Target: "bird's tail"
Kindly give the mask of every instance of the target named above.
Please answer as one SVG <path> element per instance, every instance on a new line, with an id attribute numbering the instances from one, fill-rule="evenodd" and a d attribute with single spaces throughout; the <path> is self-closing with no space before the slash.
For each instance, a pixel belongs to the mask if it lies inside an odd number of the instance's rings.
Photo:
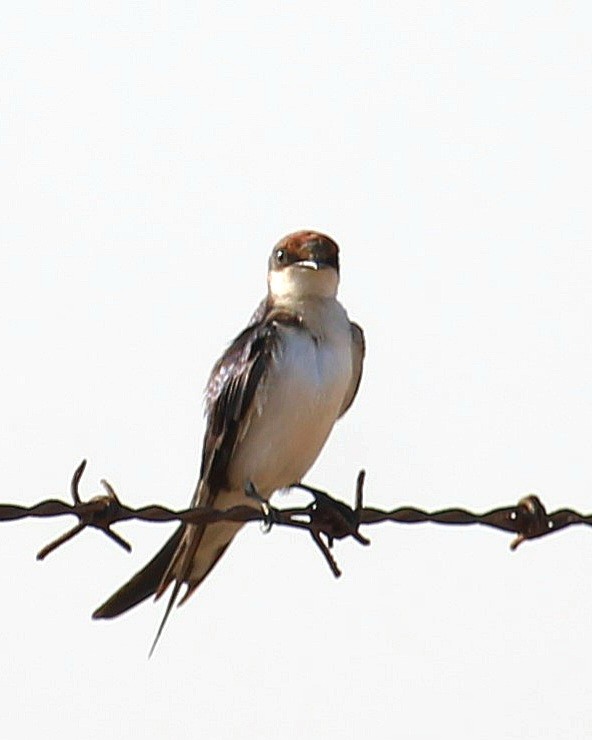
<path id="1" fill-rule="evenodd" d="M 174 587 L 153 645 L 151 653 L 158 640 L 183 584 L 188 586 L 179 604 L 183 603 L 195 590 L 210 572 L 224 553 L 230 543 L 243 524 L 239 522 L 219 522 L 211 525 L 184 525 L 178 528 L 172 536 L 150 562 L 127 582 L 93 613 L 93 619 L 109 619 L 117 616 L 132 608 L 153 594 L 157 600 L 167 589 L 170 584 L 174 582 Z"/>
<path id="2" fill-rule="evenodd" d="M 114 593 L 110 598 L 94 611 L 92 619 L 110 619 L 116 617 L 137 605 L 156 592 L 182 539 L 184 526 L 180 526 L 169 539 L 157 554 L 137 573 Z"/>
<path id="3" fill-rule="evenodd" d="M 242 527 L 244 523 L 226 522 L 220 522 L 209 525 L 187 525 L 174 555 L 155 592 L 155 599 L 160 598 L 173 581 L 174 585 L 162 620 L 153 643 L 150 654 L 153 652 L 179 594 L 182 585 L 186 583 L 187 587 L 178 605 L 183 604 L 212 570 L 224 553 L 237 532 Z"/>

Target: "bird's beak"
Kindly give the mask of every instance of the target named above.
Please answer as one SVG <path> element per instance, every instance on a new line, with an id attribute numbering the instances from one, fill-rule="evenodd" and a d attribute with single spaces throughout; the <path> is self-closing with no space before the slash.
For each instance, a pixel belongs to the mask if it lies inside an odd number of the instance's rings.
<path id="1" fill-rule="evenodd" d="M 319 263 L 313 260 L 299 260 L 296 264 L 301 267 L 307 268 L 310 269 L 318 270 L 320 266 Z"/>

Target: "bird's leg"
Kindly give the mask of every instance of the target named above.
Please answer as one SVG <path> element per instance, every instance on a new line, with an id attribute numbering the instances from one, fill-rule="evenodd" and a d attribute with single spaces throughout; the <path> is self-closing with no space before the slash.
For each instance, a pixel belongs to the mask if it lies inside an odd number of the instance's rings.
<path id="1" fill-rule="evenodd" d="M 244 490 L 246 496 L 253 499 L 259 503 L 265 518 L 261 523 L 261 528 L 264 533 L 268 533 L 274 523 L 273 508 L 266 499 L 260 495 L 252 481 L 250 480 L 246 482 Z"/>
<path id="2" fill-rule="evenodd" d="M 307 529 L 315 543 L 321 551 L 335 577 L 339 577 L 341 572 L 330 552 L 335 539 L 340 539 L 351 536 L 362 544 L 368 545 L 369 541 L 358 532 L 362 502 L 364 470 L 358 476 L 356 487 L 356 508 L 353 509 L 343 502 L 337 500 L 324 491 L 299 482 L 294 484 L 289 488 L 299 488 L 312 494 L 314 500 L 306 507 L 290 509 L 276 509 L 260 495 L 252 481 L 247 481 L 244 489 L 245 495 L 259 503 L 264 514 L 263 527 L 267 533 L 273 524 L 280 524 Z M 322 538 L 323 534 L 327 541 Z"/>

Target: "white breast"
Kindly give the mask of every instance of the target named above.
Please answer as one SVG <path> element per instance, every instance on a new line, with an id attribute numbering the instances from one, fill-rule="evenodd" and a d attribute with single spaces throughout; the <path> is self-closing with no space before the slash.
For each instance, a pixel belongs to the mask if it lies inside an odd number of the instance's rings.
<path id="1" fill-rule="evenodd" d="M 323 307 L 324 314 L 315 317 L 319 325 L 323 327 L 323 335 L 316 339 L 306 329 L 281 326 L 281 341 L 270 370 L 255 397 L 254 410 L 244 436 L 237 445 L 229 471 L 232 487 L 242 489 L 247 481 L 252 481 L 262 495 L 268 496 L 274 491 L 299 481 L 313 464 L 321 450 L 338 416 L 351 379 L 352 365 L 351 330 L 345 311 L 336 300 Z"/>

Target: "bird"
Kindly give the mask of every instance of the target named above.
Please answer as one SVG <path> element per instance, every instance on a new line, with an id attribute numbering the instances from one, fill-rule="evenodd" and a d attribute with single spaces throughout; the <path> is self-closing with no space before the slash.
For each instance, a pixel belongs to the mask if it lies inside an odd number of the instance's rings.
<path id="1" fill-rule="evenodd" d="M 205 391 L 206 428 L 202 450 L 200 474 L 190 506 L 224 509 L 239 505 L 260 506 L 245 494 L 249 486 L 266 502 L 274 492 L 299 483 L 318 457 L 336 421 L 350 408 L 359 389 L 365 353 L 364 333 L 359 325 L 351 321 L 337 297 L 340 273 L 338 245 L 331 237 L 313 230 L 303 230 L 285 236 L 274 247 L 268 261 L 267 294 L 254 313 L 245 329 L 233 340 L 212 369 Z M 151 561 L 92 613 L 94 619 L 113 619 L 153 595 L 157 599 L 174 583 L 173 590 L 153 645 L 154 649 L 183 584 L 187 587 L 178 605 L 184 603 L 216 565 L 244 523 L 225 521 L 207 524 L 182 524 Z"/>

